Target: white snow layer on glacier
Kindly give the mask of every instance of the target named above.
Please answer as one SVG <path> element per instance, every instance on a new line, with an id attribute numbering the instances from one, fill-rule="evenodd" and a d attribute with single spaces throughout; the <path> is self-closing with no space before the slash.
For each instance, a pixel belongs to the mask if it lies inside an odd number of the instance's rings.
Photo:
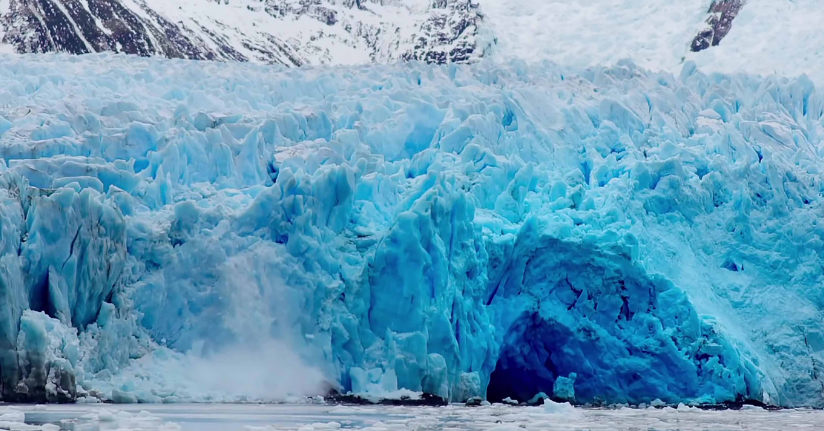
<path id="1" fill-rule="evenodd" d="M 815 82 L 824 82 L 824 40 L 819 36 L 818 25 L 824 18 L 820 0 L 748 0 L 733 22 L 729 33 L 718 46 L 696 53 L 690 51 L 690 44 L 698 32 L 706 28 L 707 13 L 714 0 L 682 1 L 658 0 L 547 0 L 539 1 L 517 0 L 478 0 L 485 19 L 480 27 L 479 47 L 488 47 L 490 57 L 506 61 L 513 58 L 538 61 L 549 60 L 568 66 L 613 65 L 623 59 L 630 58 L 644 68 L 678 73 L 686 62 L 694 61 L 702 71 L 712 72 L 794 76 L 807 72 Z"/>
<path id="2" fill-rule="evenodd" d="M 459 401 L 475 395 L 525 399 L 540 390 L 577 403 L 721 402 L 747 399 L 788 406 L 824 406 L 820 369 L 824 356 L 822 268 L 822 123 L 824 103 L 810 80 L 701 74 L 689 63 L 678 76 L 644 71 L 625 61 L 611 68 L 567 69 L 550 63 L 458 66 L 404 65 L 292 70 L 244 64 L 219 64 L 102 55 L 78 56 L 0 56 L 0 375 L 6 400 L 218 401 L 273 398 L 318 391 L 323 380 L 353 392 L 425 391 Z"/>

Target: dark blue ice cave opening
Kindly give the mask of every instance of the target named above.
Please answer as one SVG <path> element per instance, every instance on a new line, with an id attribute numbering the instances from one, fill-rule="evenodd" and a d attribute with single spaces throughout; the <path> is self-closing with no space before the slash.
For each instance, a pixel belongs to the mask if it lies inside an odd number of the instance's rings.
<path id="1" fill-rule="evenodd" d="M 528 401 L 541 392 L 558 401 L 566 401 L 554 396 L 553 389 L 557 379 L 575 373 L 575 402 L 599 404 L 606 402 L 639 402 L 668 397 L 667 391 L 653 386 L 669 379 L 665 376 L 674 368 L 667 359 L 644 352 L 635 352 L 639 361 L 625 361 L 632 356 L 633 346 L 620 345 L 613 340 L 607 340 L 595 334 L 580 333 L 581 328 L 572 329 L 556 320 L 545 319 L 534 313 L 525 313 L 508 331 L 495 369 L 491 375 L 486 397 L 492 402 L 500 402 L 508 397 L 521 401 Z M 657 370 L 643 370 L 653 364 Z M 621 367 L 613 362 L 621 357 Z"/>
<path id="2" fill-rule="evenodd" d="M 487 397 L 490 402 L 501 402 L 507 397 L 521 401 L 526 401 L 541 392 L 551 395 L 554 383 L 558 376 L 558 370 L 552 360 L 554 346 L 543 337 L 540 319 L 533 315 L 524 317 L 510 330 L 495 369 L 491 375 L 487 391 Z"/>
<path id="3" fill-rule="evenodd" d="M 741 397 L 759 398 L 757 379 L 743 366 L 736 350 L 708 324 L 701 321 L 686 295 L 666 279 L 649 276 L 644 270 L 622 255 L 560 241 L 547 241 L 535 250 L 520 251 L 525 262 L 501 265 L 501 273 L 515 273 L 499 278 L 507 281 L 491 287 L 493 300 L 529 295 L 531 299 L 505 330 L 495 367 L 489 378 L 486 396 L 490 402 L 499 402 L 508 397 L 526 402 L 541 392 L 556 400 L 567 398 L 570 391 L 565 389 L 559 394 L 553 393 L 558 378 L 565 378 L 562 387 L 575 389 L 571 401 L 580 404 L 649 403 L 657 399 L 674 404 L 686 400 L 710 403 L 734 401 Z M 503 311 L 513 304 L 504 302 L 499 305 Z"/>
<path id="4" fill-rule="evenodd" d="M 587 325 L 568 326 L 568 320 L 563 317 L 549 318 L 530 312 L 523 315 L 513 324 L 504 339 L 500 354 L 487 388 L 487 397 L 490 402 L 501 402 L 507 397 L 525 402 L 542 392 L 557 401 L 571 401 L 578 404 L 602 405 L 616 403 L 640 404 L 659 399 L 668 403 L 677 403 L 683 400 L 699 399 L 706 394 L 714 395 L 716 402 L 733 401 L 736 395 L 731 391 L 736 373 L 725 372 L 729 381 L 713 381 L 713 377 L 701 369 L 695 362 L 670 346 L 659 346 L 645 342 L 635 343 L 597 331 L 590 331 Z M 556 380 L 561 377 L 568 377 L 574 372 L 574 400 L 557 397 L 553 390 Z M 702 362 L 713 359 L 705 355 Z"/>

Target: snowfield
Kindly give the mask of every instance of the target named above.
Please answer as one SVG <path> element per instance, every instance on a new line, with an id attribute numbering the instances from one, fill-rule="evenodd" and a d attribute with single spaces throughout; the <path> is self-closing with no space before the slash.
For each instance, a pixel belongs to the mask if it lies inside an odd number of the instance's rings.
<path id="1" fill-rule="evenodd" d="M 524 0 L 478 0 L 485 19 L 480 27 L 478 46 L 489 46 L 487 56 L 505 61 L 520 60 L 531 62 L 548 60 L 567 66 L 612 66 L 624 59 L 631 59 L 640 66 L 655 71 L 667 71 L 676 75 L 687 62 L 694 61 L 703 72 L 737 73 L 793 77 L 806 74 L 819 83 L 824 82 L 824 40 L 820 36 L 816 25 L 824 19 L 824 10 L 818 0 L 747 0 L 732 24 L 730 32 L 718 45 L 697 53 L 690 51 L 690 42 L 706 26 L 707 13 L 713 0 L 687 1 L 646 0 L 601 0 L 579 1 L 551 0 L 532 2 Z"/>
<path id="2" fill-rule="evenodd" d="M 824 9 L 817 0 L 748 0 L 735 20 L 731 31 L 718 46 L 700 53 L 688 55 L 687 59 L 693 60 L 703 69 L 714 72 L 759 74 L 765 76 L 773 74 L 792 77 L 804 74 L 808 75 L 819 84 L 824 83 L 824 41 L 814 29 L 815 25 L 824 19 Z"/>
<path id="3" fill-rule="evenodd" d="M 822 100 L 810 79 L 704 75 L 689 63 L 678 75 L 648 72 L 627 61 L 609 68 L 574 69 L 551 64 L 400 65 L 299 69 L 96 55 L 80 57 L 0 55 L 0 349 L 0 375 L 5 400 L 150 402 L 274 400 L 321 392 L 327 387 L 375 395 L 404 389 L 461 401 L 474 396 L 527 400 L 539 392 L 578 403 L 718 403 L 748 400 L 783 406 L 824 406 L 820 380 L 824 349 L 822 275 Z"/>
<path id="4" fill-rule="evenodd" d="M 538 2 L 529 2 L 522 0 L 483 0 L 480 4 L 484 19 L 483 29 L 493 38 L 491 57 L 504 60 L 519 59 L 530 61 L 550 60 L 568 66 L 612 65 L 621 60 L 631 58 L 640 66 L 654 70 L 679 71 L 689 50 L 689 44 L 698 32 L 704 28 L 708 9 L 713 0 L 689 1 L 664 1 L 602 0 L 580 1 L 550 0 Z"/>

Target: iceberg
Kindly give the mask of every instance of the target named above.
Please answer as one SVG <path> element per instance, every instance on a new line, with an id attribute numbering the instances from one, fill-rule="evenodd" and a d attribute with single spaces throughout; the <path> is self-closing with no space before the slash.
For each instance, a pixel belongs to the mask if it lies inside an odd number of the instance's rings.
<path id="1" fill-rule="evenodd" d="M 291 69 L 253 65 L 136 58 L 103 54 L 86 56 L 0 56 L 0 376 L 3 400 L 154 402 L 244 400 L 318 393 L 322 385 L 353 393 L 425 392 L 458 402 L 475 397 L 527 400 L 542 392 L 578 404 L 715 404 L 751 401 L 773 405 L 824 407 L 821 365 L 824 361 L 824 315 L 822 138 L 824 103 L 811 79 L 704 74 L 689 62 L 678 76 L 644 70 L 625 60 L 611 67 L 566 68 L 553 64 L 398 65 Z M 263 389 L 222 381 L 255 368 Z M 209 374 L 214 385 L 196 385 L 185 370 Z"/>

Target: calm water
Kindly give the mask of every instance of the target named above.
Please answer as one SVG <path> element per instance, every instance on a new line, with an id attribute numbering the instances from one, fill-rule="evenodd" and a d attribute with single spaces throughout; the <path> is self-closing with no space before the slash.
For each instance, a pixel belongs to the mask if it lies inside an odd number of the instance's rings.
<path id="1" fill-rule="evenodd" d="M 647 431 L 651 430 L 710 431 L 744 430 L 757 431 L 824 430 L 824 412 L 811 410 L 792 410 L 773 412 L 756 409 L 740 411 L 711 412 L 694 409 L 622 409 L 618 410 L 493 406 L 471 408 L 460 406 L 440 407 L 360 407 L 316 405 L 246 405 L 201 404 L 197 405 L 73 405 L 17 406 L 10 408 L 18 414 L 25 413 L 25 423 L 32 425 L 53 424 L 51 429 L 82 431 L 115 430 L 170 431 L 255 431 L 351 429 L 377 431 L 479 430 L 508 431 L 539 430 L 545 431 L 594 430 Z M 0 429 L 26 429 L 5 426 L 0 422 Z"/>

